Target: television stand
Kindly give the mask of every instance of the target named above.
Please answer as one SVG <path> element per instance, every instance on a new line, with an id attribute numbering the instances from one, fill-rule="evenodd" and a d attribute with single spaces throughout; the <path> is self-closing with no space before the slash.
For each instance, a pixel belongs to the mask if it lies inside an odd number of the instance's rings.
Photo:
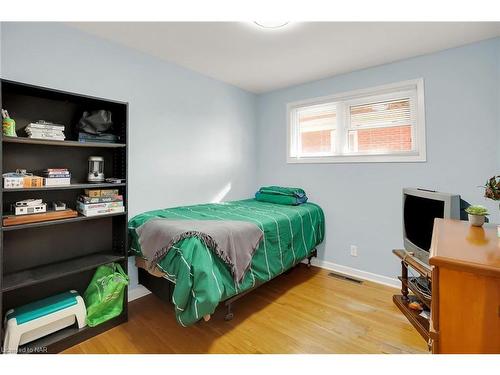
<path id="1" fill-rule="evenodd" d="M 429 319 L 421 316 L 419 311 L 414 310 L 409 307 L 410 302 L 417 300 L 423 304 L 430 311 L 431 301 L 430 295 L 422 292 L 422 288 L 418 286 L 418 278 L 408 276 L 408 268 L 410 267 L 416 271 L 420 277 L 428 281 L 430 285 L 431 279 L 431 268 L 423 264 L 411 255 L 406 250 L 396 249 L 392 251 L 394 255 L 401 259 L 402 273 L 398 278 L 401 282 L 402 286 L 400 295 L 393 295 L 393 301 L 395 304 L 407 318 L 424 339 L 430 346 L 430 328 Z"/>

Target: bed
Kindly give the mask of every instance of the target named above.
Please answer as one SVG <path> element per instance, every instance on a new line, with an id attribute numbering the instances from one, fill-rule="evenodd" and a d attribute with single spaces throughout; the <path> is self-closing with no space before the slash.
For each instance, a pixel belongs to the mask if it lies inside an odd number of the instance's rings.
<path id="1" fill-rule="evenodd" d="M 138 215 L 129 220 L 130 249 L 131 255 L 135 255 L 138 266 L 147 270 L 149 274 L 166 279 L 173 284 L 170 298 L 174 305 L 176 318 L 180 325 L 189 326 L 201 319 L 209 317 L 221 302 L 230 301 L 260 285 L 285 272 L 304 260 L 315 255 L 316 247 L 324 239 L 324 213 L 318 205 L 309 203 L 293 206 L 263 202 L 252 199 L 229 202 L 188 206 L 150 211 Z M 242 277 L 240 282 L 236 282 L 229 266 L 207 246 L 206 242 L 196 236 L 184 238 L 175 244 L 160 259 L 148 259 L 142 252 L 138 229 L 152 219 L 187 220 L 197 220 L 242 221 L 255 224 L 262 233 L 262 238 L 252 256 L 249 268 Z M 226 319 L 232 318 L 231 304 L 225 303 L 228 308 Z"/>

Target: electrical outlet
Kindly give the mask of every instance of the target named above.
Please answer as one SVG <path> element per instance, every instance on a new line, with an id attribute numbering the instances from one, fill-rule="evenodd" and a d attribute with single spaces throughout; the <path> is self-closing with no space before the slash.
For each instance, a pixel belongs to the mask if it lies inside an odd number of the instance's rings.
<path id="1" fill-rule="evenodd" d="M 357 246 L 353 245 L 351 245 L 350 248 L 350 254 L 351 256 L 356 257 L 358 256 L 357 251 Z"/>

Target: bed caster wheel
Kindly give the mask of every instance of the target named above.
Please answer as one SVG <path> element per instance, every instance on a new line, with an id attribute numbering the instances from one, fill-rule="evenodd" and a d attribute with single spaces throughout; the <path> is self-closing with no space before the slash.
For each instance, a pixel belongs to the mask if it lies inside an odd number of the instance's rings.
<path id="1" fill-rule="evenodd" d="M 232 313 L 227 313 L 224 318 L 225 321 L 229 321 L 233 319 L 234 317 L 234 313 L 230 312 Z"/>
<path id="2" fill-rule="evenodd" d="M 310 262 L 307 264 L 307 268 L 311 268 L 311 263 Z"/>

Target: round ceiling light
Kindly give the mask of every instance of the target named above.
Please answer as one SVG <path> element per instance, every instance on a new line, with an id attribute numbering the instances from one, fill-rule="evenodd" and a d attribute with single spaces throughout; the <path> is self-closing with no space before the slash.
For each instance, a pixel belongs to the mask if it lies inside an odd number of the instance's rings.
<path id="1" fill-rule="evenodd" d="M 268 29 L 276 29 L 281 28 L 285 26 L 290 22 L 287 21 L 254 21 L 255 24 L 260 27 Z"/>

